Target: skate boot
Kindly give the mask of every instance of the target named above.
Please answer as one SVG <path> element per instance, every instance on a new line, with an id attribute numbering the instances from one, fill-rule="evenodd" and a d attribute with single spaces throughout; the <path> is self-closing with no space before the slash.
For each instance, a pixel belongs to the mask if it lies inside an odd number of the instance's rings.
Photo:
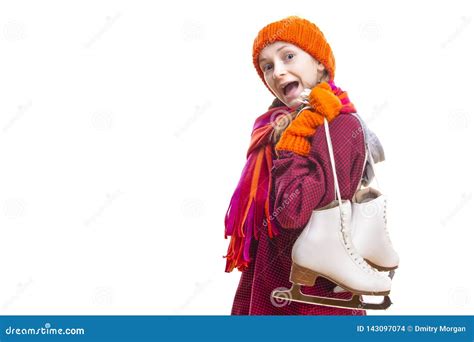
<path id="1" fill-rule="evenodd" d="M 387 309 L 391 304 L 389 295 L 391 287 L 391 279 L 371 268 L 357 252 L 352 244 L 350 227 L 351 215 L 351 202 L 345 199 L 340 207 L 338 201 L 334 201 L 326 207 L 313 211 L 310 220 L 294 244 L 292 251 L 292 258 L 293 262 L 289 280 L 294 284 L 289 291 L 273 290 L 272 297 L 306 303 L 343 308 L 363 309 Z M 354 294 L 350 300 L 301 294 L 300 286 L 314 286 L 317 277 L 323 277 L 333 282 L 345 290 Z M 383 302 L 378 304 L 368 303 L 363 302 L 362 295 L 384 296 Z"/>
<path id="2" fill-rule="evenodd" d="M 386 209 L 386 198 L 377 190 L 371 187 L 357 191 L 352 202 L 352 207 L 351 230 L 353 244 L 355 248 L 368 264 L 380 271 L 389 271 L 392 279 L 395 270 L 398 266 L 399 262 L 399 257 L 397 253 L 394 249 L 387 230 Z"/>

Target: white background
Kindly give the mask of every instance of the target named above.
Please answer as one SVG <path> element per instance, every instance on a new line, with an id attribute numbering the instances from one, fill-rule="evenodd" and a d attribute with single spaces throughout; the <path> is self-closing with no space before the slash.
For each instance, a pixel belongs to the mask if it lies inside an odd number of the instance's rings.
<path id="1" fill-rule="evenodd" d="M 224 270 L 228 240 L 224 240 L 224 216 L 242 169 L 254 119 L 265 112 L 273 98 L 258 77 L 250 59 L 253 40 L 263 25 L 296 14 L 316 23 L 324 33 L 336 55 L 336 84 L 346 90 L 362 117 L 383 143 L 387 159 L 377 167 L 381 190 L 389 198 L 388 220 L 392 240 L 402 259 L 395 276 L 391 296 L 394 305 L 386 312 L 368 312 L 372 314 L 474 314 L 472 162 L 473 130 L 473 5 L 463 2 L 289 1 L 250 1 L 246 2 L 174 1 L 9 1 L 0 4 L 0 314 L 229 314 L 241 272 L 227 274 Z"/>

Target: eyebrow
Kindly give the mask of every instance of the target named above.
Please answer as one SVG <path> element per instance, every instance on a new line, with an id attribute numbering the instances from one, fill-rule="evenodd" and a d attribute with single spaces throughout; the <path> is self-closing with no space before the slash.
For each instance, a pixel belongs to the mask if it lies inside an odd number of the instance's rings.
<path id="1" fill-rule="evenodd" d="M 284 48 L 289 47 L 288 45 L 284 45 L 282 46 L 275 51 L 278 52 Z M 263 59 L 259 59 L 259 63 L 260 63 L 266 60 L 266 58 L 261 58 Z"/>

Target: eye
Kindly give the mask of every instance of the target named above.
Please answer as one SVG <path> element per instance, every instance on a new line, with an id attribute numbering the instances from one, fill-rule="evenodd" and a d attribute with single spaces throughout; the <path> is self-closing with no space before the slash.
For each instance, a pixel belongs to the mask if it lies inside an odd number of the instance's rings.
<path id="1" fill-rule="evenodd" d="M 265 64 L 262 68 L 263 71 L 265 72 L 269 70 L 270 69 L 266 67 L 271 67 L 271 64 L 267 63 L 269 64 Z"/>
<path id="2" fill-rule="evenodd" d="M 289 53 L 286 55 L 287 59 L 291 59 L 290 60 L 294 58 L 295 54 L 291 53 Z"/>

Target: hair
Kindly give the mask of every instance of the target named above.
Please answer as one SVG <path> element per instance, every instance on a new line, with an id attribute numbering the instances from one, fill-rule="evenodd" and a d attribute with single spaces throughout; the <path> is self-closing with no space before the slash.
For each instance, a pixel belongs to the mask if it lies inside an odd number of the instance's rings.
<path id="1" fill-rule="evenodd" d="M 282 115 L 278 118 L 274 124 L 274 129 L 272 133 L 272 141 L 275 145 L 280 139 L 282 134 L 292 121 L 296 118 L 299 111 L 296 110 L 292 112 L 284 115 Z M 268 110 L 273 108 L 282 106 L 286 106 L 282 101 L 277 98 L 275 98 L 272 103 L 268 108 Z M 329 72 L 325 69 L 322 76 L 321 81 L 329 81 Z"/>

